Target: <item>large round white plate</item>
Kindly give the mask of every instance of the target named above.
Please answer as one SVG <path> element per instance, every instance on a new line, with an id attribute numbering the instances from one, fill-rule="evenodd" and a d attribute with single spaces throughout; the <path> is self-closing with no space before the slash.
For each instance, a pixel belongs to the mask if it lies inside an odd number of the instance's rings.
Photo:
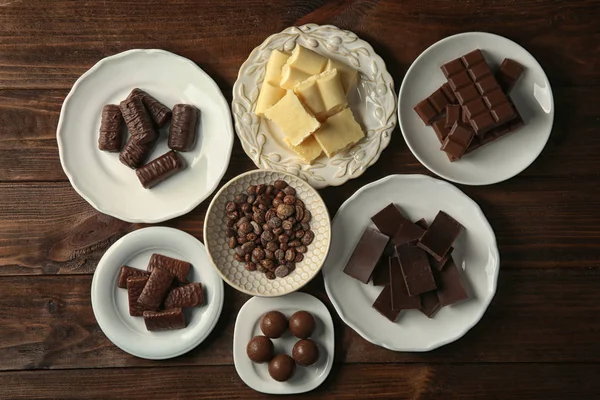
<path id="1" fill-rule="evenodd" d="M 368 43 L 360 39 L 352 32 L 330 25 L 307 24 L 299 27 L 291 27 L 269 37 L 258 47 L 254 49 L 239 71 L 238 78 L 234 85 L 232 107 L 237 132 L 245 152 L 259 168 L 278 170 L 296 175 L 307 181 L 315 188 L 340 185 L 351 179 L 359 176 L 379 159 L 380 154 L 389 144 L 392 131 L 396 124 L 396 98 L 393 80 L 387 70 L 384 62 Z M 360 71 L 360 81 L 357 89 L 349 94 L 349 104 L 357 120 L 368 135 L 347 152 L 341 153 L 330 159 L 323 156 L 310 165 L 302 161 L 282 140 L 283 134 L 274 124 L 255 115 L 254 112 L 260 88 L 263 82 L 266 65 L 272 50 L 276 49 L 290 53 L 298 43 L 325 56 L 342 62 Z"/>
<path id="2" fill-rule="evenodd" d="M 191 235 L 173 228 L 159 227 L 150 227 L 135 231 L 123 237 L 110 247 L 99 262 L 93 277 L 91 289 L 92 308 L 97 321 L 104 334 L 119 348 L 137 357 L 149 359 L 168 359 L 185 353 L 196 347 L 206 338 L 216 325 L 222 309 L 224 297 L 223 283 L 209 261 L 203 244 Z M 116 287 L 121 266 L 126 265 L 135 268 L 145 270 L 152 253 L 158 253 L 190 262 L 192 266 L 189 277 L 189 282 L 202 282 L 206 305 L 183 310 L 188 324 L 185 329 L 157 332 L 147 331 L 142 317 L 133 317 L 129 315 L 127 290 Z"/>
<path id="3" fill-rule="evenodd" d="M 371 343 L 396 351 L 428 351 L 456 340 L 461 337 L 480 320 L 495 293 L 499 268 L 499 256 L 494 233 L 478 205 L 458 189 L 451 184 L 422 175 L 392 175 L 362 187 L 341 206 L 333 220 L 331 250 L 322 269 L 327 293 L 343 321 Z M 396 203 L 413 222 L 425 217 L 430 224 L 439 210 L 443 210 L 464 225 L 465 229 L 454 245 L 453 259 L 463 271 L 463 276 L 470 298 L 458 304 L 442 308 L 431 320 L 417 310 L 402 311 L 397 322 L 392 323 L 373 309 L 372 305 L 382 288 L 363 284 L 345 274 L 343 270 L 355 246 L 366 227 L 373 226 L 369 218 L 390 203 Z"/>
<path id="4" fill-rule="evenodd" d="M 335 345 L 334 326 L 330 313 L 320 300 L 309 294 L 297 292 L 274 299 L 270 298 L 254 297 L 247 301 L 239 311 L 235 326 L 233 344 L 234 365 L 239 376 L 248 386 L 257 391 L 270 394 L 293 394 L 302 393 L 315 389 L 326 379 L 330 372 L 333 364 Z M 272 310 L 277 310 L 281 312 L 288 318 L 296 311 L 305 310 L 312 314 L 316 321 L 315 331 L 310 338 L 316 342 L 319 348 L 319 358 L 313 366 L 303 367 L 297 366 L 294 376 L 286 382 L 278 382 L 271 378 L 268 372 L 268 363 L 260 364 L 253 363 L 246 354 L 246 347 L 251 338 L 257 335 L 262 335 L 260 328 L 260 319 L 263 314 Z M 288 331 L 280 338 L 272 339 L 276 354 L 282 353 L 291 356 L 293 346 L 299 340 Z"/>
<path id="5" fill-rule="evenodd" d="M 408 146 L 419 161 L 432 172 L 446 179 L 459 183 L 471 185 L 483 185 L 496 183 L 510 178 L 518 174 L 530 165 L 542 151 L 549 137 L 552 128 L 554 116 L 554 103 L 550 84 L 542 68 L 532 55 L 515 42 L 494 34 L 478 32 L 468 32 L 448 37 L 436 43 L 423 52 L 413 63 L 406 74 L 399 93 L 399 104 L 398 111 L 401 130 Z M 425 125 L 413 109 L 416 104 L 428 96 L 446 81 L 440 66 L 477 48 L 482 50 L 486 59 L 492 67 L 500 65 L 504 58 L 511 58 L 525 66 L 525 72 L 511 93 L 511 97 L 524 120 L 526 125 L 519 130 L 477 150 L 458 161 L 451 163 L 444 152 L 440 150 L 440 144 L 432 128 Z"/>
<path id="6" fill-rule="evenodd" d="M 163 50 L 130 50 L 101 60 L 79 78 L 66 98 L 61 111 L 57 133 L 57 137 L 61 164 L 74 189 L 98 211 L 129 222 L 157 223 L 182 215 L 192 210 L 214 191 L 228 166 L 233 142 L 233 131 L 229 106 L 215 82 L 195 64 L 187 59 Z M 143 188 L 134 171 L 121 163 L 118 158 L 118 153 L 99 151 L 97 142 L 102 107 L 106 104 L 118 104 L 136 87 L 143 89 L 169 107 L 179 103 L 194 104 L 201 112 L 197 144 L 192 151 L 179 153 L 185 160 L 186 168 L 178 174 L 149 190 Z M 168 151 L 166 137 L 168 125 L 161 132 L 161 138 L 149 158 L 151 160 Z"/>

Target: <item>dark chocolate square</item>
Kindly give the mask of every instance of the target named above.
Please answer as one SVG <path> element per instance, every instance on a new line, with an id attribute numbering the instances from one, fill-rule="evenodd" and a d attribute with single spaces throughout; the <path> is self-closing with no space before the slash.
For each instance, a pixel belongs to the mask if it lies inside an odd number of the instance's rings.
<path id="1" fill-rule="evenodd" d="M 508 102 L 508 98 L 506 96 L 498 86 L 498 89 L 487 94 L 483 97 L 484 100 L 489 108 L 494 108 L 501 104 Z"/>
<path id="2" fill-rule="evenodd" d="M 434 257 L 437 261 L 441 261 L 444 257 L 451 249 L 455 241 L 463 230 L 463 226 L 457 221 L 445 212 L 440 210 L 422 238 L 421 239 L 418 245 Z"/>
<path id="3" fill-rule="evenodd" d="M 416 309 L 420 307 L 420 300 L 418 296 L 409 296 L 401 267 L 397 257 L 389 257 L 389 269 L 390 277 L 389 277 L 391 293 L 391 303 L 392 309 L 396 311 L 410 309 Z"/>
<path id="4" fill-rule="evenodd" d="M 417 241 L 421 238 L 425 231 L 425 230 L 420 227 L 409 220 L 405 218 L 405 220 L 399 227 L 395 233 L 391 238 L 391 242 L 396 246 L 398 246 L 407 243 L 412 243 Z"/>
<path id="5" fill-rule="evenodd" d="M 482 97 L 479 97 L 475 99 L 464 105 L 463 104 L 463 109 L 465 113 L 469 119 L 472 118 L 477 115 L 488 110 L 488 108 L 484 102 L 481 98 Z"/>
<path id="6" fill-rule="evenodd" d="M 516 81 L 521 75 L 524 71 L 524 67 L 519 63 L 514 60 L 507 58 L 505 58 L 500 66 L 500 73 L 505 76 L 511 79 Z"/>
<path id="7" fill-rule="evenodd" d="M 437 295 L 441 306 L 447 306 L 469 298 L 463 283 L 460 271 L 451 256 L 450 259 L 442 270 L 436 274 L 439 286 L 437 291 Z"/>
<path id="8" fill-rule="evenodd" d="M 382 315 L 392 322 L 395 322 L 398 317 L 400 310 L 393 310 L 391 303 L 391 290 L 389 285 L 384 287 L 384 288 L 376 299 L 372 306 L 375 309 Z"/>
<path id="9" fill-rule="evenodd" d="M 436 289 L 436 285 L 426 253 L 418 247 L 408 244 L 396 247 L 400 264 L 409 296 L 415 296 L 428 291 Z"/>
<path id="10" fill-rule="evenodd" d="M 455 94 L 460 104 L 463 105 L 468 102 L 472 100 L 481 97 L 479 92 L 474 84 L 470 84 L 466 86 L 457 90 Z"/>
<path id="11" fill-rule="evenodd" d="M 456 123 L 446 138 L 444 142 L 440 148 L 455 159 L 460 159 L 465 153 L 474 135 L 472 131 L 462 124 Z"/>
<path id="12" fill-rule="evenodd" d="M 482 53 L 479 49 L 477 49 L 468 53 L 461 57 L 462 61 L 462 62 L 467 68 L 471 68 L 475 65 L 486 61 Z"/>
<path id="13" fill-rule="evenodd" d="M 440 302 L 437 293 L 434 289 L 434 291 L 427 292 L 420 295 L 420 299 L 421 303 L 420 311 L 424 314 L 429 318 L 432 318 L 441 308 Z"/>
<path id="14" fill-rule="evenodd" d="M 393 236 L 399 227 L 406 219 L 398 207 L 394 204 L 390 203 L 376 214 L 371 217 L 371 221 L 375 224 L 378 230 L 385 235 L 389 237 Z"/>
<path id="15" fill-rule="evenodd" d="M 374 270 L 389 240 L 389 238 L 376 230 L 370 228 L 366 228 L 361 237 L 344 269 L 344 273 L 356 279 L 365 284 L 369 281 Z"/>
<path id="16" fill-rule="evenodd" d="M 469 75 L 466 70 L 462 70 L 461 72 L 454 74 L 449 77 L 448 78 L 448 82 L 450 86 L 455 92 L 459 89 L 472 83 L 472 81 Z"/>
<path id="17" fill-rule="evenodd" d="M 485 94 L 500 88 L 494 76 L 490 75 L 477 82 L 476 85 L 477 88 L 481 94 Z"/>
<path id="18" fill-rule="evenodd" d="M 441 66 L 441 69 L 444 74 L 446 78 L 459 72 L 465 69 L 465 68 L 459 58 L 454 60 L 453 60 Z"/>
<path id="19" fill-rule="evenodd" d="M 483 62 L 478 64 L 474 65 L 468 70 L 472 80 L 477 82 L 488 76 L 492 74 L 492 72 L 487 63 Z"/>

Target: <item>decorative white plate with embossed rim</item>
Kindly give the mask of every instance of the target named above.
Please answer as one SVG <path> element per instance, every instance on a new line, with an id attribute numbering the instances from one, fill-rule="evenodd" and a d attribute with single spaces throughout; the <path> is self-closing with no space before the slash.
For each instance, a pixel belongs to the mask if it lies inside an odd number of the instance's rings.
<path id="1" fill-rule="evenodd" d="M 134 49 L 108 57 L 100 61 L 78 79 L 63 103 L 57 130 L 57 138 L 61 164 L 73 187 L 86 201 L 99 211 L 128 222 L 157 223 L 185 214 L 195 208 L 215 190 L 228 167 L 234 137 L 229 106 L 221 91 L 211 77 L 190 60 L 166 51 L 153 49 Z M 149 190 L 143 188 L 134 171 L 119 161 L 119 154 L 100 151 L 97 142 L 102 107 L 106 104 L 118 104 L 136 87 L 145 90 L 169 107 L 179 103 L 193 104 L 201 111 L 197 143 L 191 151 L 178 153 L 185 160 L 186 168 L 171 178 Z M 148 159 L 151 160 L 169 151 L 165 138 L 169 129 L 168 125 L 160 131 L 161 138 Z"/>
<path id="2" fill-rule="evenodd" d="M 246 153 L 259 168 L 283 171 L 300 177 L 316 188 L 341 185 L 350 179 L 360 176 L 366 169 L 377 161 L 381 153 L 388 145 L 397 120 L 395 111 L 396 99 L 393 80 L 387 70 L 384 62 L 368 43 L 358 38 L 356 34 L 331 25 L 306 24 L 298 27 L 291 27 L 269 37 L 258 47 L 254 49 L 239 71 L 238 78 L 234 85 L 232 107 L 237 134 Z M 323 156 L 310 165 L 301 160 L 283 141 L 281 131 L 273 123 L 254 114 L 257 99 L 264 76 L 266 65 L 272 50 L 276 49 L 290 53 L 297 44 L 301 44 L 329 58 L 335 59 L 355 68 L 361 73 L 358 88 L 349 94 L 349 104 L 356 118 L 366 133 L 366 137 L 346 152 L 341 153 L 330 159 Z"/>
<path id="3" fill-rule="evenodd" d="M 204 227 L 204 239 L 208 254 L 217 271 L 226 282 L 237 290 L 250 295 L 268 297 L 281 296 L 295 291 L 303 287 L 318 274 L 327 256 L 331 240 L 331 227 L 329 213 L 322 199 L 316 190 L 305 181 L 293 175 L 284 172 L 264 170 L 254 170 L 242 174 L 234 178 L 223 186 L 214 197 L 207 211 Z M 229 249 L 226 234 L 226 214 L 225 207 L 227 202 L 234 200 L 236 194 L 244 192 L 250 185 L 265 184 L 270 184 L 279 179 L 283 180 L 295 188 L 297 198 L 303 201 L 307 210 L 313 215 L 310 221 L 311 229 L 315 234 L 313 242 L 309 245 L 303 261 L 296 264 L 295 270 L 286 277 L 270 280 L 262 273 L 256 271 L 252 272 L 245 270 L 244 264 L 234 260 L 234 250 Z"/>
<path id="4" fill-rule="evenodd" d="M 480 32 L 469 32 L 448 37 L 437 42 L 424 51 L 413 63 L 405 75 L 399 94 L 399 103 L 398 110 L 400 126 L 407 145 L 418 160 L 431 171 L 441 177 L 458 183 L 472 185 L 483 185 L 492 184 L 506 180 L 520 173 L 537 158 L 547 143 L 552 129 L 554 116 L 554 101 L 549 81 L 541 66 L 529 52 L 515 42 L 495 34 Z M 517 131 L 483 147 L 455 162 L 450 162 L 444 152 L 440 150 L 440 144 L 432 128 L 424 125 L 414 110 L 414 106 L 430 94 L 446 81 L 440 66 L 477 48 L 481 49 L 490 66 L 498 66 L 507 57 L 515 60 L 525 66 L 525 72 L 516 84 L 510 96 L 523 118 L 526 125 Z"/>
<path id="5" fill-rule="evenodd" d="M 326 292 L 344 322 L 371 343 L 396 351 L 429 351 L 459 339 L 480 320 L 495 294 L 499 269 L 499 254 L 494 233 L 489 223 L 478 205 L 452 184 L 422 175 L 392 175 L 362 187 L 341 206 L 333 220 L 332 227 L 332 247 L 323 268 Z M 383 288 L 363 284 L 345 274 L 343 270 L 365 228 L 372 225 L 370 217 L 391 203 L 396 203 L 413 222 L 424 217 L 430 224 L 439 210 L 443 210 L 464 225 L 465 229 L 454 245 L 453 259 L 463 272 L 463 280 L 470 296 L 468 300 L 443 308 L 430 320 L 418 310 L 402 311 L 397 322 L 393 323 L 378 313 L 371 305 Z"/>

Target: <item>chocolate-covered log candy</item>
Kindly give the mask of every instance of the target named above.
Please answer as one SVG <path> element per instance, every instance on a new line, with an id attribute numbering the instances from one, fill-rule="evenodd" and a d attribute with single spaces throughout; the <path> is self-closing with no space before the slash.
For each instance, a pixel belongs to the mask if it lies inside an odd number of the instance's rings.
<path id="1" fill-rule="evenodd" d="M 101 115 L 101 121 L 98 142 L 98 146 L 100 150 L 112 152 L 119 152 L 123 143 L 123 118 L 119 106 L 112 104 L 108 104 L 103 107 Z"/>
<path id="2" fill-rule="evenodd" d="M 141 99 L 139 96 L 132 96 L 121 102 L 119 106 L 126 124 L 132 137 L 139 144 L 145 144 L 153 142 L 157 137 L 157 133 L 154 127 L 152 120 Z"/>
<path id="3" fill-rule="evenodd" d="M 145 324 L 148 331 L 160 331 L 177 329 L 181 329 L 186 327 L 185 317 L 181 308 L 175 308 L 173 309 L 169 309 L 162 311 L 144 311 L 143 314 Z"/>
<path id="4" fill-rule="evenodd" d="M 160 268 L 155 268 L 151 273 L 149 278 L 145 286 L 138 299 L 138 303 L 144 306 L 146 310 L 158 310 L 171 286 L 172 283 L 175 277 L 174 275 Z"/>
<path id="5" fill-rule="evenodd" d="M 131 136 L 125 145 L 119 156 L 119 160 L 124 164 L 128 166 L 133 169 L 135 169 L 143 165 L 147 159 L 151 152 L 156 142 L 156 141 L 148 143 L 142 144 L 138 143 L 135 138 Z"/>
<path id="6" fill-rule="evenodd" d="M 167 296 L 165 303 L 165 308 L 177 308 L 192 307 L 204 304 L 204 297 L 201 283 L 191 283 L 171 290 Z"/>
<path id="7" fill-rule="evenodd" d="M 169 152 L 150 162 L 144 166 L 136 170 L 137 175 L 144 188 L 148 189 L 152 187 L 173 175 L 182 169 L 183 169 L 184 165 L 182 160 L 175 151 L 169 151 Z"/>
<path id="8" fill-rule="evenodd" d="M 189 272 L 191 268 L 191 263 L 181 260 L 162 255 L 157 253 L 153 253 L 150 259 L 147 267 L 147 271 L 151 273 L 154 268 L 161 268 L 174 275 L 179 283 L 187 283 L 187 277 Z"/>
<path id="9" fill-rule="evenodd" d="M 199 110 L 194 106 L 186 104 L 176 104 L 173 108 L 173 115 L 169 133 L 168 142 L 169 148 L 179 151 L 188 151 L 193 148 L 196 140 L 197 132 L 197 127 L 199 116 Z"/>
<path id="10" fill-rule="evenodd" d="M 138 302 L 139 297 L 141 294 L 148 280 L 148 276 L 131 276 L 126 280 L 126 285 L 128 296 L 129 312 L 131 316 L 142 316 L 145 310 L 145 306 Z"/>
<path id="11" fill-rule="evenodd" d="M 170 109 L 155 98 L 146 92 L 138 88 L 133 89 L 128 98 L 135 97 L 139 97 L 142 101 L 147 110 L 150 114 L 152 119 L 156 125 L 160 128 L 164 127 L 171 117 L 172 114 Z"/>

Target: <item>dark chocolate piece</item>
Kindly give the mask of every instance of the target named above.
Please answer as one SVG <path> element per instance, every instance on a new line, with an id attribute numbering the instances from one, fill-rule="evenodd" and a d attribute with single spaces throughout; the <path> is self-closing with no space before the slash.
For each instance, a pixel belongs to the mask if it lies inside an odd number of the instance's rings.
<path id="1" fill-rule="evenodd" d="M 382 315 L 392 322 L 395 322 L 398 317 L 400 310 L 393 310 L 391 303 L 391 290 L 389 285 L 384 287 L 384 288 L 376 299 L 372 306 L 374 308 Z"/>
<path id="2" fill-rule="evenodd" d="M 451 104 L 446 107 L 446 114 L 445 125 L 443 125 L 447 128 L 450 128 L 457 122 L 461 119 L 461 106 L 459 105 L 455 105 Z"/>
<path id="3" fill-rule="evenodd" d="M 389 240 L 389 238 L 376 230 L 370 228 L 366 228 L 354 250 L 344 270 L 344 273 L 366 284 L 369 280 Z"/>
<path id="4" fill-rule="evenodd" d="M 144 311 L 143 315 L 145 324 L 148 331 L 159 331 L 181 329 L 186 327 L 185 317 L 181 308 L 176 308 L 172 309 L 168 309 L 163 311 Z"/>
<path id="5" fill-rule="evenodd" d="M 140 97 L 133 96 L 122 101 L 119 106 L 128 129 L 131 135 L 138 144 L 143 144 L 150 143 L 156 140 L 158 135 L 153 125 L 152 120 L 143 103 Z"/>
<path id="6" fill-rule="evenodd" d="M 128 98 L 135 97 L 140 97 L 143 103 L 150 115 L 155 124 L 160 128 L 164 127 L 171 117 L 172 113 L 170 109 L 155 98 L 146 92 L 138 88 L 133 89 Z"/>
<path id="7" fill-rule="evenodd" d="M 409 220 L 405 218 L 392 237 L 391 242 L 396 246 L 398 246 L 407 243 L 412 243 L 418 241 L 422 237 L 425 232 L 425 230 Z"/>
<path id="8" fill-rule="evenodd" d="M 111 104 L 108 104 L 103 107 L 101 115 L 101 121 L 98 140 L 98 148 L 103 151 L 116 152 L 120 151 L 123 143 L 123 118 L 119 106 Z"/>
<path id="9" fill-rule="evenodd" d="M 414 109 L 426 125 L 430 125 L 434 121 L 442 114 L 444 113 L 447 105 L 456 103 L 456 99 L 453 93 L 451 95 L 447 93 L 452 92 L 447 82 L 425 99 L 417 104 Z"/>
<path id="10" fill-rule="evenodd" d="M 420 301 L 419 296 L 409 296 L 401 267 L 397 257 L 389 257 L 389 266 L 391 298 L 391 303 L 392 309 L 396 311 L 410 309 L 416 309 L 420 307 Z"/>
<path id="11" fill-rule="evenodd" d="M 119 156 L 119 160 L 124 164 L 128 166 L 133 169 L 135 169 L 143 165 L 152 151 L 156 141 L 154 142 L 143 144 L 139 144 L 132 135 L 127 141 Z"/>
<path id="12" fill-rule="evenodd" d="M 197 128 L 199 116 L 199 110 L 194 106 L 186 104 L 176 104 L 173 108 L 173 116 L 168 137 L 168 145 L 171 149 L 184 152 L 192 149 L 195 145 L 197 134 Z"/>
<path id="13" fill-rule="evenodd" d="M 441 307 L 457 303 L 468 298 L 468 295 L 464 287 L 460 271 L 452 258 L 450 258 L 445 266 L 437 275 L 437 279 L 439 286 L 437 293 Z"/>
<path id="14" fill-rule="evenodd" d="M 474 136 L 473 131 L 458 122 L 456 122 L 441 147 L 441 150 L 445 151 L 449 156 L 452 156 L 451 161 L 458 160 L 464 155 Z"/>
<path id="15" fill-rule="evenodd" d="M 437 261 L 441 261 L 450 250 L 455 241 L 462 231 L 463 227 L 460 223 L 443 211 L 439 211 L 432 223 L 423 236 L 418 244 L 418 246 L 426 251 L 434 257 Z"/>
<path id="16" fill-rule="evenodd" d="M 426 253 L 419 248 L 408 244 L 396 247 L 397 253 L 409 296 L 416 296 L 422 293 L 436 289 L 436 285 Z"/>
<path id="17" fill-rule="evenodd" d="M 128 266 L 122 266 L 121 268 L 117 286 L 120 288 L 127 288 L 127 278 L 132 277 L 147 276 L 151 275 L 148 271 L 132 268 Z"/>
<path id="18" fill-rule="evenodd" d="M 505 58 L 501 64 L 498 72 L 496 77 L 502 88 L 504 92 L 508 95 L 512 90 L 514 86 L 523 73 L 525 69 L 522 65 L 513 59 Z"/>
<path id="19" fill-rule="evenodd" d="M 447 254 L 439 261 L 435 259 L 429 254 L 427 254 L 430 265 L 434 274 L 434 278 L 439 285 L 435 271 L 441 271 L 445 266 L 448 260 L 449 260 L 454 249 L 451 247 Z M 428 229 L 428 225 L 424 218 L 420 220 L 415 223 L 424 229 Z"/>
<path id="20" fill-rule="evenodd" d="M 138 299 L 138 301 L 141 305 L 145 306 L 147 310 L 158 310 L 171 286 L 172 282 L 175 277 L 174 275 L 160 268 L 153 269 L 143 290 Z"/>
<path id="21" fill-rule="evenodd" d="M 441 307 L 437 292 L 435 291 L 430 291 L 420 295 L 421 305 L 422 306 L 418 309 L 429 318 L 433 317 Z"/>
<path id="22" fill-rule="evenodd" d="M 174 275 L 179 283 L 187 283 L 187 277 L 191 267 L 191 263 L 181 260 L 162 255 L 157 253 L 153 253 L 149 261 L 147 268 L 148 271 L 151 272 L 156 268 L 160 268 Z"/>
<path id="23" fill-rule="evenodd" d="M 144 188 L 149 189 L 180 171 L 184 168 L 183 161 L 177 153 L 171 150 L 136 170 L 136 175 Z"/>
<path id="24" fill-rule="evenodd" d="M 389 237 L 393 236 L 399 227 L 406 219 L 399 208 L 395 204 L 391 203 L 370 218 L 380 232 Z"/>
<path id="25" fill-rule="evenodd" d="M 183 286 L 171 289 L 164 303 L 164 307 L 167 309 L 172 308 L 179 308 L 192 307 L 204 304 L 204 296 L 202 286 L 200 283 L 191 283 Z"/>
<path id="26" fill-rule="evenodd" d="M 126 285 L 128 296 L 129 312 L 131 316 L 142 316 L 144 311 L 146 310 L 145 306 L 139 303 L 138 300 L 149 278 L 146 276 L 130 276 L 126 281 Z"/>
<path id="27" fill-rule="evenodd" d="M 385 286 L 389 284 L 389 280 L 390 276 L 389 271 L 389 260 L 390 256 L 386 256 L 384 251 L 384 253 L 378 262 L 374 271 L 373 270 L 372 279 L 373 286 Z"/>
<path id="28" fill-rule="evenodd" d="M 415 222 L 415 224 L 424 229 L 427 229 L 428 227 L 428 225 L 425 219 L 423 218 L 422 218 Z"/>

